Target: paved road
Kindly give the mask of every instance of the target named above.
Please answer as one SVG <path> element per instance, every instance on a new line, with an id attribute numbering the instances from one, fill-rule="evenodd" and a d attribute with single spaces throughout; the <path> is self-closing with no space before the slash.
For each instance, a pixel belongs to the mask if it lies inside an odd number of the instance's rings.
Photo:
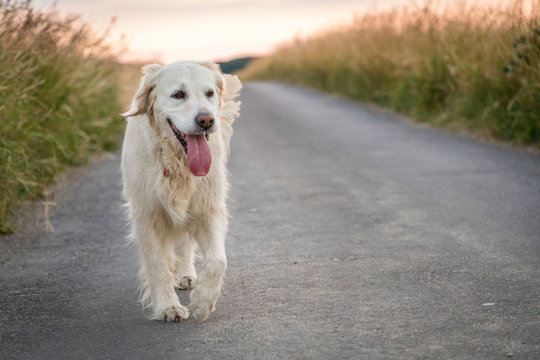
<path id="1" fill-rule="evenodd" d="M 508 358 L 527 359 L 540 358 L 540 155 L 480 142 L 465 137 L 412 124 L 389 113 L 311 91 L 270 83 L 251 83 L 244 89 L 242 115 L 236 124 L 231 157 L 232 190 L 229 205 L 233 216 L 227 243 L 229 266 L 225 293 L 220 299 L 217 310 L 206 324 L 190 320 L 177 325 L 145 320 L 136 301 L 136 266 L 133 260 L 134 250 L 124 244 L 125 223 L 120 212 L 119 157 L 108 158 L 72 175 L 68 185 L 57 193 L 51 217 L 56 233 L 44 234 L 40 208 L 25 210 L 25 228 L 19 235 L 0 239 L 0 358 L 62 359 L 386 359 L 487 359 Z M 187 293 L 180 292 L 181 301 L 187 302 Z"/>

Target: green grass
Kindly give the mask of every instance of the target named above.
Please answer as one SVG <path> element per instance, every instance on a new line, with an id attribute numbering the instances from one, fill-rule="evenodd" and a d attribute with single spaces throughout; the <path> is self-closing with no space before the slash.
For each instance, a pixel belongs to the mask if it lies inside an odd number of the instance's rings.
<path id="1" fill-rule="evenodd" d="M 395 9 L 356 17 L 353 22 L 281 46 L 270 56 L 253 61 L 240 75 L 243 80 L 275 80 L 304 85 L 347 96 L 359 100 L 379 104 L 411 116 L 418 121 L 469 132 L 484 138 L 501 140 L 540 148 L 540 1 L 532 0 L 527 13 L 523 11 L 525 2 L 518 1 L 508 7 L 480 7 L 471 2 L 428 2 L 424 7 Z"/>
<path id="2" fill-rule="evenodd" d="M 122 111 L 118 95 L 115 71 L 118 67 L 112 50 L 106 44 L 107 33 L 97 34 L 90 26 L 74 16 L 63 17 L 51 12 L 46 13 L 33 11 L 30 2 L 10 2 L 0 1 L 0 169 L 0 233 L 13 231 L 8 218 L 23 200 L 42 197 L 47 185 L 54 181 L 54 175 L 68 167 L 86 163 L 91 154 L 115 148 L 124 123 L 118 114 Z"/>

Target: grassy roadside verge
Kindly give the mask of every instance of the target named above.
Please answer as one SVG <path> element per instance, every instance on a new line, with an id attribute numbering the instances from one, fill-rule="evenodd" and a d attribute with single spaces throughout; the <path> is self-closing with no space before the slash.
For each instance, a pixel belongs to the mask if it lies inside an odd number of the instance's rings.
<path id="1" fill-rule="evenodd" d="M 298 39 L 282 46 L 269 56 L 253 62 L 239 74 L 245 80 L 277 80 L 311 87 L 392 108 L 419 121 L 475 134 L 484 138 L 501 140 L 519 144 L 540 147 L 540 0 L 518 1 L 507 7 L 492 8 L 475 6 L 473 2 L 450 2 L 446 5 L 436 2 L 417 8 L 397 8 L 393 10 L 356 17 L 352 23 L 321 32 L 304 40 Z"/>
<path id="2" fill-rule="evenodd" d="M 0 2 L 0 169 L 0 234 L 13 231 L 7 219 L 13 211 L 22 201 L 42 197 L 46 186 L 53 181 L 55 174 L 69 167 L 86 163 L 91 154 L 115 148 L 125 122 L 119 115 L 122 109 L 118 95 L 116 76 L 119 65 L 116 61 L 114 52 L 106 42 L 107 32 L 97 34 L 90 26 L 74 16 L 62 17 L 52 12 L 44 13 L 32 10 L 30 2 Z"/>

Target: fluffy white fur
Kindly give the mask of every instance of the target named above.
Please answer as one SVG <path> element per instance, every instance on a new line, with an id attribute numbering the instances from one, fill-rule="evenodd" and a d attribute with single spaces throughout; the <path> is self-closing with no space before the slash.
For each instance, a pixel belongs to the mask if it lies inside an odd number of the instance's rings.
<path id="1" fill-rule="evenodd" d="M 163 66 L 154 64 L 145 66 L 139 88 L 128 111 L 122 115 L 127 116 L 127 127 L 123 145 L 122 158 L 123 190 L 132 227 L 131 236 L 139 251 L 141 303 L 152 311 L 151 318 L 167 321 L 180 321 L 188 318 L 190 312 L 195 319 L 206 320 L 215 307 L 216 301 L 220 294 L 227 264 L 225 249 L 225 240 L 228 224 L 228 216 L 225 202 L 228 185 L 226 167 L 233 122 L 238 115 L 240 103 L 234 100 L 242 85 L 236 76 L 222 74 L 218 66 L 212 63 L 179 62 Z M 211 166 L 207 176 L 195 177 L 188 166 L 186 154 L 179 140 L 175 137 L 168 120 L 184 133 L 194 132 L 195 117 L 201 112 L 210 113 L 215 119 L 215 124 L 209 132 L 209 144 L 212 157 Z M 175 287 L 192 290 L 188 307 L 182 306 L 175 292 Z M 195 251 L 198 246 L 202 257 L 198 277 L 193 264 Z M 185 99 L 174 98 L 171 94 L 181 88 L 187 95 Z M 210 89 L 215 95 L 208 97 Z"/>

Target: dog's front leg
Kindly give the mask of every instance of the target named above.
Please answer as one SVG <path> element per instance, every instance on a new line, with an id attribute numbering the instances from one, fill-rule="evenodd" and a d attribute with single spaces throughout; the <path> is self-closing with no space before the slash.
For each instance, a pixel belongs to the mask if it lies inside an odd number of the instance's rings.
<path id="1" fill-rule="evenodd" d="M 157 229 L 149 228 L 144 229 L 136 229 L 137 241 L 139 245 L 141 268 L 140 274 L 141 286 L 141 300 L 144 305 L 150 303 L 153 310 L 152 318 L 165 321 L 173 321 L 178 322 L 189 317 L 189 313 L 187 308 L 181 305 L 174 289 L 175 281 L 167 260 L 171 255 L 169 245 Z"/>
<path id="2" fill-rule="evenodd" d="M 201 250 L 202 260 L 201 267 L 197 282 L 191 295 L 191 300 L 189 307 L 192 313 L 193 317 L 201 321 L 205 321 L 214 310 L 217 299 L 220 294 L 227 265 L 225 249 L 225 238 L 227 230 L 227 219 L 226 214 L 220 214 L 209 217 L 203 221 L 203 225 L 198 230 L 196 236 L 196 240 L 199 244 Z"/>

